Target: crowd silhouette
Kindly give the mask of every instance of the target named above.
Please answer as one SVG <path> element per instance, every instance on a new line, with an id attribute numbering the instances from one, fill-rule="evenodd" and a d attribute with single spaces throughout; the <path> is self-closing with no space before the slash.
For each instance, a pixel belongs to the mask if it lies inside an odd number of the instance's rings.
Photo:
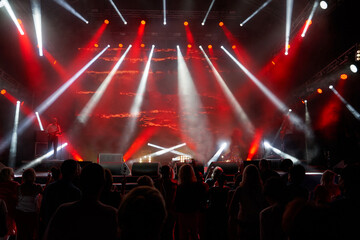
<path id="1" fill-rule="evenodd" d="M 235 175 L 230 176 L 220 167 L 211 168 L 204 174 L 192 164 L 182 164 L 176 175 L 173 166 L 163 165 L 160 169 L 160 176 L 139 176 L 134 186 L 126 191 L 126 179 L 116 185 L 111 171 L 96 163 L 90 163 L 82 167 L 76 160 L 68 159 L 63 162 L 60 168 L 53 167 L 45 184 L 37 184 L 36 173 L 31 167 L 22 172 L 21 181 L 15 181 L 13 168 L 3 167 L 0 171 L 0 239 L 13 240 L 91 239 L 138 240 L 142 239 L 159 240 L 210 240 L 215 239 L 268 240 L 327 239 L 357 239 L 360 213 L 360 165 L 356 163 L 347 165 L 337 173 L 329 169 L 323 172 L 322 177 L 314 189 L 305 184 L 305 167 L 300 164 L 291 164 L 288 159 L 282 160 L 281 171 L 272 170 L 268 160 L 262 159 L 258 164 L 251 164 L 241 167 Z"/>

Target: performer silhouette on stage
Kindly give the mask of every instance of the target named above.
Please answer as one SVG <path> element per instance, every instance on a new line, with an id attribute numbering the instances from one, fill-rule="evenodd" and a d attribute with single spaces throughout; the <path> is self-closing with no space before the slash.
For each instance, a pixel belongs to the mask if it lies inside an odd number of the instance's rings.
<path id="1" fill-rule="evenodd" d="M 57 155 L 58 140 L 58 136 L 62 134 L 61 129 L 60 125 L 59 125 L 56 117 L 54 117 L 52 123 L 51 123 L 47 126 L 46 131 L 48 135 L 48 150 L 50 151 L 52 147 L 53 147 L 54 152 L 53 157 L 55 160 Z"/>

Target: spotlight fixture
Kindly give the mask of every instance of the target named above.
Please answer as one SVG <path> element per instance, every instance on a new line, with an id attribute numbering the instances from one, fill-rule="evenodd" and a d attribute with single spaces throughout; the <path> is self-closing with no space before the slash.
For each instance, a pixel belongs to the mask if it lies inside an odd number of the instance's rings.
<path id="1" fill-rule="evenodd" d="M 188 44 L 187 47 L 190 48 L 193 46 L 190 44 Z"/>
<path id="2" fill-rule="evenodd" d="M 123 47 L 123 44 L 119 43 L 121 44 L 117 45 L 121 48 Z"/>
<path id="3" fill-rule="evenodd" d="M 356 52 L 355 61 L 360 61 L 360 50 L 359 48 Z"/>
<path id="4" fill-rule="evenodd" d="M 105 24 L 109 24 L 109 20 L 105 19 L 104 22 Z"/>
<path id="5" fill-rule="evenodd" d="M 95 42 L 94 47 L 98 48 L 96 47 L 98 47 L 100 46 L 96 43 Z"/>
<path id="6" fill-rule="evenodd" d="M 211 49 L 212 49 L 212 45 L 208 45 L 208 48 Z"/>
<path id="7" fill-rule="evenodd" d="M 329 89 L 333 89 L 333 85 L 331 85 L 330 84 Z"/>
<path id="8" fill-rule="evenodd" d="M 232 45 L 232 49 L 236 49 L 236 45 Z"/>
<path id="9" fill-rule="evenodd" d="M 186 21 L 184 22 L 184 26 L 188 26 L 189 23 Z"/>
<path id="10" fill-rule="evenodd" d="M 356 65 L 355 64 L 351 64 L 350 66 L 350 70 L 354 73 L 357 73 L 357 69 L 358 70 Z"/>
<path id="11" fill-rule="evenodd" d="M 143 43 L 140 45 L 143 49 L 145 46 L 145 44 Z"/>
<path id="12" fill-rule="evenodd" d="M 326 1 L 321 1 L 320 3 L 320 7 L 325 10 L 326 8 L 327 10 L 328 5 Z"/>
<path id="13" fill-rule="evenodd" d="M 4 89 L 3 88 L 0 92 L 3 96 L 4 95 L 6 94 L 6 90 Z"/>
<path id="14" fill-rule="evenodd" d="M 320 88 L 318 88 L 317 91 L 319 94 L 322 94 L 323 90 Z"/>
<path id="15" fill-rule="evenodd" d="M 342 80 L 346 80 L 348 78 L 347 74 L 341 74 L 340 77 Z"/>
<path id="16" fill-rule="evenodd" d="M 287 110 L 290 112 L 292 112 L 292 109 Z"/>
<path id="17" fill-rule="evenodd" d="M 142 25 L 145 25 L 146 23 L 145 19 L 144 21 L 143 19 L 141 22 Z"/>
<path id="18" fill-rule="evenodd" d="M 219 26 L 221 27 L 225 24 L 223 22 L 219 22 Z"/>

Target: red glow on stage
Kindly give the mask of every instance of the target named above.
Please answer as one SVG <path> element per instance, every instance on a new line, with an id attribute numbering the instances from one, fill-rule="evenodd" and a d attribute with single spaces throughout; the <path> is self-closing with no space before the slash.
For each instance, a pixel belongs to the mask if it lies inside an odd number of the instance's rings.
<path id="1" fill-rule="evenodd" d="M 105 19 L 107 20 L 104 20 L 105 25 L 106 24 L 109 24 L 109 20 Z"/>
<path id="2" fill-rule="evenodd" d="M 219 22 L 219 26 L 221 27 L 225 24 L 223 22 Z"/>
<path id="3" fill-rule="evenodd" d="M 2 89 L 0 93 L 3 95 L 7 92 L 6 91 L 5 89 Z"/>
<path id="4" fill-rule="evenodd" d="M 229 30 L 224 24 L 222 28 L 223 30 L 225 35 L 228 41 L 232 46 L 236 46 L 237 47 L 233 48 L 237 58 L 242 64 L 247 64 L 244 66 L 248 69 L 253 69 L 254 63 L 249 55 L 245 49 L 240 46 L 242 46 L 235 36 Z"/>
<path id="5" fill-rule="evenodd" d="M 346 80 L 348 78 L 347 74 L 341 74 L 340 78 L 343 80 Z"/>
<path id="6" fill-rule="evenodd" d="M 320 88 L 318 88 L 317 91 L 317 93 L 322 94 L 323 92 L 324 91 Z"/>
<path id="7" fill-rule="evenodd" d="M 208 48 L 211 49 L 212 49 L 212 45 L 208 45 Z"/>
<path id="8" fill-rule="evenodd" d="M 144 21 L 143 19 L 141 22 L 142 25 L 145 25 L 146 23 L 145 19 Z"/>
<path id="9" fill-rule="evenodd" d="M 16 106 L 18 99 L 17 99 L 4 89 L 2 91 L 1 89 L 1 94 L 13 104 Z M 21 104 L 21 110 L 24 114 L 29 115 L 32 113 L 31 109 L 24 104 L 24 101 L 22 101 Z M 4 93 L 2 92 L 5 91 Z"/>
<path id="10" fill-rule="evenodd" d="M 126 152 L 123 157 L 124 161 L 126 161 L 130 159 L 133 155 L 135 153 L 148 142 L 150 138 L 154 135 L 157 129 L 152 127 L 148 127 L 150 128 L 145 128 L 140 134 L 133 142 L 132 144 Z"/>
<path id="11" fill-rule="evenodd" d="M 20 58 L 23 62 L 26 74 L 27 81 L 26 82 L 27 86 L 33 91 L 38 92 L 42 91 L 45 87 L 45 84 L 43 84 L 43 75 L 44 71 L 42 69 L 39 61 L 38 60 L 37 48 L 35 48 L 30 39 L 26 34 L 25 34 L 18 38 L 19 40 L 20 47 L 22 56 Z M 24 29 L 22 25 L 21 24 L 21 28 Z"/>
<path id="12" fill-rule="evenodd" d="M 184 26 L 188 26 L 189 24 L 186 20 L 184 23 Z"/>
<path id="13" fill-rule="evenodd" d="M 257 152 L 259 148 L 261 141 L 263 133 L 262 130 L 259 130 L 255 133 L 254 138 L 251 144 L 248 155 L 246 160 L 248 161 L 252 160 L 254 156 Z"/>
<path id="14" fill-rule="evenodd" d="M 65 70 L 63 66 L 57 62 L 53 56 L 44 48 L 43 47 L 43 52 L 45 57 L 48 61 L 49 63 L 53 65 L 54 70 L 64 79 L 68 77 Z"/>

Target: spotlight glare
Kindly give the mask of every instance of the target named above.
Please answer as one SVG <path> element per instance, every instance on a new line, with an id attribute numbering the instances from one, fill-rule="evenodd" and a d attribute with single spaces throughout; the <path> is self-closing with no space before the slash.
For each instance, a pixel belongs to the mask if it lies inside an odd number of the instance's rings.
<path id="1" fill-rule="evenodd" d="M 219 22 L 219 26 L 221 27 L 225 24 L 223 22 Z"/>
<path id="2" fill-rule="evenodd" d="M 146 23 L 145 19 L 144 21 L 143 19 L 141 22 L 142 25 L 145 25 Z"/>
<path id="3" fill-rule="evenodd" d="M 304 100 L 304 103 L 307 103 L 307 100 Z"/>
<path id="4" fill-rule="evenodd" d="M 323 92 L 321 88 L 318 88 L 317 91 L 319 94 L 323 94 L 321 93 Z"/>
<path id="5" fill-rule="evenodd" d="M 236 45 L 232 45 L 232 49 L 236 49 Z"/>
<path id="6" fill-rule="evenodd" d="M 326 1 L 321 1 L 320 3 L 320 7 L 325 10 L 326 8 L 327 10 L 328 5 Z"/>
<path id="7" fill-rule="evenodd" d="M 6 90 L 4 89 L 3 88 L 0 92 L 3 96 L 4 95 L 6 94 Z"/>
<path id="8" fill-rule="evenodd" d="M 358 70 L 355 64 L 352 64 L 350 65 L 350 69 L 353 73 L 357 73 L 357 69 Z"/>
<path id="9" fill-rule="evenodd" d="M 105 24 L 109 24 L 109 20 L 105 19 L 104 22 Z"/>
<path id="10" fill-rule="evenodd" d="M 211 49 L 212 49 L 212 45 L 208 45 L 208 48 Z"/>
<path id="11" fill-rule="evenodd" d="M 98 47 L 100 46 L 96 43 L 95 42 L 94 47 L 98 48 L 96 47 Z"/>
<path id="12" fill-rule="evenodd" d="M 140 45 L 143 49 L 145 46 L 145 44 L 143 43 Z"/>
<path id="13" fill-rule="evenodd" d="M 121 48 L 123 47 L 123 44 L 119 43 L 121 44 L 117 45 Z"/>
<path id="14" fill-rule="evenodd" d="M 203 26 L 206 24 L 203 22 L 200 24 Z"/>
<path id="15" fill-rule="evenodd" d="M 333 85 L 331 85 L 330 84 L 329 89 L 333 89 Z"/>
<path id="16" fill-rule="evenodd" d="M 184 22 L 184 26 L 188 26 L 189 23 L 186 21 Z"/>
<path id="17" fill-rule="evenodd" d="M 192 48 L 192 45 L 190 44 L 187 45 L 188 48 Z"/>
<path id="18" fill-rule="evenodd" d="M 287 110 L 290 112 L 292 112 L 292 109 Z"/>
<path id="19" fill-rule="evenodd" d="M 264 141 L 264 147 L 266 148 L 270 148 L 272 146 L 268 143 L 270 142 Z"/>

